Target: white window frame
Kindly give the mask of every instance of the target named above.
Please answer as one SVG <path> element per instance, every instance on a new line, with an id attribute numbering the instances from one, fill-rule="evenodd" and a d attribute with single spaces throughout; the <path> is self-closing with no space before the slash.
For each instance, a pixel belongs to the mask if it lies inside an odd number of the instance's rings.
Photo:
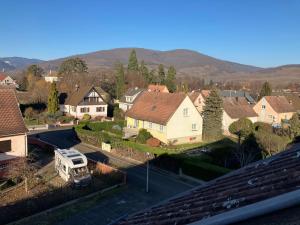
<path id="1" fill-rule="evenodd" d="M 161 124 L 159 128 L 161 133 L 162 131 L 163 133 L 164 128 L 163 124 L 162 126 Z"/>
<path id="2" fill-rule="evenodd" d="M 152 129 L 152 122 L 149 122 L 148 126 L 150 126 L 148 127 Z"/>
<path id="3" fill-rule="evenodd" d="M 197 124 L 196 123 L 192 123 L 192 131 L 197 131 L 198 129 L 197 128 Z"/>
<path id="4" fill-rule="evenodd" d="M 188 108 L 184 108 L 183 111 L 183 115 L 184 117 L 188 117 L 189 116 L 189 112 Z"/>

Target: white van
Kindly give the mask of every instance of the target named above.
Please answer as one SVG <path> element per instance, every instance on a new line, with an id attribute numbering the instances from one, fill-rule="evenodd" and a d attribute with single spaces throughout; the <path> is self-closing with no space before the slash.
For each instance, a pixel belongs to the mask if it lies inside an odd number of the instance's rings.
<path id="1" fill-rule="evenodd" d="M 91 176 L 88 169 L 87 164 L 88 162 L 86 156 L 75 149 L 73 148 L 69 148 L 71 149 L 56 149 L 55 152 L 55 169 L 58 173 L 65 181 L 70 182 L 76 187 L 80 187 L 89 185 L 91 182 Z"/>

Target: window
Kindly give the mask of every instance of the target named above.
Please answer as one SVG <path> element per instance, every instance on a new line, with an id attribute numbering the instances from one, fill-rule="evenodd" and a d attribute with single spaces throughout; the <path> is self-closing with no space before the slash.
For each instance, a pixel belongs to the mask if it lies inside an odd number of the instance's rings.
<path id="1" fill-rule="evenodd" d="M 10 164 L 6 163 L 2 163 L 4 164 L 0 164 L 0 171 L 3 170 L 4 170 L 9 167 L 7 166 Z"/>
<path id="2" fill-rule="evenodd" d="M 196 131 L 197 130 L 197 126 L 194 122 L 192 125 L 192 131 Z"/>
<path id="3" fill-rule="evenodd" d="M 80 109 L 81 114 L 82 113 L 85 113 L 89 112 L 89 107 L 84 107 Z"/>
<path id="4" fill-rule="evenodd" d="M 105 107 L 96 107 L 96 112 L 104 112 L 105 111 Z"/>
<path id="5" fill-rule="evenodd" d="M 72 112 L 76 112 L 76 109 L 73 105 L 72 108 Z"/>
<path id="6" fill-rule="evenodd" d="M 264 105 L 262 105 L 262 109 L 265 109 L 267 107 Z"/>
<path id="7" fill-rule="evenodd" d="M 152 122 L 149 122 L 149 128 L 152 128 Z"/>
<path id="8" fill-rule="evenodd" d="M 3 153 L 11 151 L 11 140 L 8 140 L 4 141 L 0 141 L 0 153 Z"/>
<path id="9" fill-rule="evenodd" d="M 134 128 L 137 128 L 138 126 L 138 120 L 135 119 L 134 122 Z"/>
<path id="10" fill-rule="evenodd" d="M 164 126 L 162 125 L 160 125 L 160 132 L 164 132 L 163 131 Z"/>
<path id="11" fill-rule="evenodd" d="M 185 117 L 189 116 L 188 115 L 188 108 L 184 108 L 183 111 L 184 118 Z"/>

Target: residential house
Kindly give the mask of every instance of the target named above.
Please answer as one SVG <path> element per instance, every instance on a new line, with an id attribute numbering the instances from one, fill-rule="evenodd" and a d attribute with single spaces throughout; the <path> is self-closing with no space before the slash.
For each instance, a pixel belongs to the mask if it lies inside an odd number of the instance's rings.
<path id="1" fill-rule="evenodd" d="M 220 91 L 220 93 L 221 98 L 222 97 L 226 97 L 224 98 L 228 97 L 232 98 L 233 97 L 244 97 L 250 104 L 254 104 L 256 103 L 254 99 L 248 92 L 240 90 L 224 90 Z"/>
<path id="2" fill-rule="evenodd" d="M 99 117 L 107 117 L 107 111 L 108 105 L 106 101 L 104 100 L 105 96 L 103 94 L 104 91 L 101 88 L 92 86 L 80 87 L 77 86 L 73 92 L 69 96 L 63 92 L 60 96 L 60 110 L 68 115 L 74 116 L 76 118 L 81 119 L 86 114 L 90 115 L 92 118 Z"/>
<path id="3" fill-rule="evenodd" d="M 166 144 L 177 144 L 193 142 L 198 142 L 202 140 L 202 118 L 189 97 L 182 93 L 172 93 L 150 92 L 143 92 L 136 100 L 133 106 L 126 113 L 127 127 L 139 129 L 143 128 L 149 131 L 157 139 Z"/>
<path id="4" fill-rule="evenodd" d="M 292 105 L 294 108 L 296 112 L 300 113 L 300 93 L 296 92 L 289 93 L 281 92 L 273 92 L 272 95 L 277 96 L 282 96 L 286 97 L 286 98 L 291 105 L 292 103 Z"/>
<path id="5" fill-rule="evenodd" d="M 19 88 L 19 86 L 14 79 L 9 76 L 2 73 L 0 73 L 0 85 L 7 86 L 11 86 L 17 88 Z"/>
<path id="6" fill-rule="evenodd" d="M 253 122 L 253 123 L 257 122 L 258 118 L 258 114 L 254 111 L 253 106 L 249 104 L 248 100 L 244 97 L 223 97 L 223 111 L 222 126 L 223 132 L 226 136 L 230 134 L 229 130 L 229 126 L 234 122 L 242 118 L 247 118 Z"/>
<path id="7" fill-rule="evenodd" d="M 205 100 L 209 95 L 210 91 L 208 90 L 202 90 L 200 91 L 192 91 L 189 95 L 189 96 L 191 99 L 196 108 L 199 112 L 202 112 L 203 110 L 203 108 L 205 104 Z"/>
<path id="8" fill-rule="evenodd" d="M 9 161 L 14 159 L 18 157 L 23 157 L 27 156 L 27 129 L 23 120 L 16 95 L 14 89 L 4 88 L 6 89 L 0 89 L 0 151 L 0 176 L 2 176 L 7 166 Z"/>
<path id="9" fill-rule="evenodd" d="M 122 218 L 113 224 L 123 225 L 136 224 L 142 225 L 185 224 L 221 225 L 234 224 L 274 224 L 287 225 L 300 223 L 299 208 L 300 201 L 299 194 L 300 178 L 299 174 L 300 166 L 300 152 L 299 148 L 295 147 L 268 158 L 248 165 L 223 176 L 187 191 L 144 210 Z M 251 219 L 253 223 L 246 223 Z M 271 212 L 271 216 L 266 215 Z"/>
<path id="10" fill-rule="evenodd" d="M 123 110 L 125 112 L 131 108 L 135 100 L 139 95 L 140 94 L 144 91 L 144 89 L 136 87 L 134 88 L 132 88 L 128 89 L 124 95 L 120 100 L 119 104 L 119 108 Z"/>
<path id="11" fill-rule="evenodd" d="M 254 107 L 255 112 L 258 114 L 258 121 L 268 123 L 274 125 L 276 125 L 281 124 L 282 120 L 289 120 L 296 111 L 293 106 L 287 99 L 286 97 L 282 96 L 265 96 L 257 102 L 257 103 Z"/>
<path id="12" fill-rule="evenodd" d="M 169 91 L 167 87 L 168 86 L 155 84 L 149 84 L 147 90 L 150 92 L 156 92 L 169 93 Z"/>

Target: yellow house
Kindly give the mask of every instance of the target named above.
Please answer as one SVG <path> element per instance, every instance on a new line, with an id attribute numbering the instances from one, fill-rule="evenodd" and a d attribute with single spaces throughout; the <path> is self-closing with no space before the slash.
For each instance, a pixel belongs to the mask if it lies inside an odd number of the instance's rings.
<path id="1" fill-rule="evenodd" d="M 282 120 L 289 120 L 296 111 L 293 106 L 287 99 L 286 97 L 282 96 L 265 96 L 258 102 L 257 103 L 254 107 L 255 112 L 259 115 L 258 117 L 258 121 L 267 123 L 272 124 L 280 124 Z"/>
<path id="2" fill-rule="evenodd" d="M 151 92 L 144 92 L 135 102 L 131 109 L 126 112 L 127 127 L 140 129 L 143 128 L 149 131 L 157 139 L 166 144 L 178 144 L 196 142 L 202 141 L 202 118 L 189 97 L 182 93 L 173 93 Z"/>

